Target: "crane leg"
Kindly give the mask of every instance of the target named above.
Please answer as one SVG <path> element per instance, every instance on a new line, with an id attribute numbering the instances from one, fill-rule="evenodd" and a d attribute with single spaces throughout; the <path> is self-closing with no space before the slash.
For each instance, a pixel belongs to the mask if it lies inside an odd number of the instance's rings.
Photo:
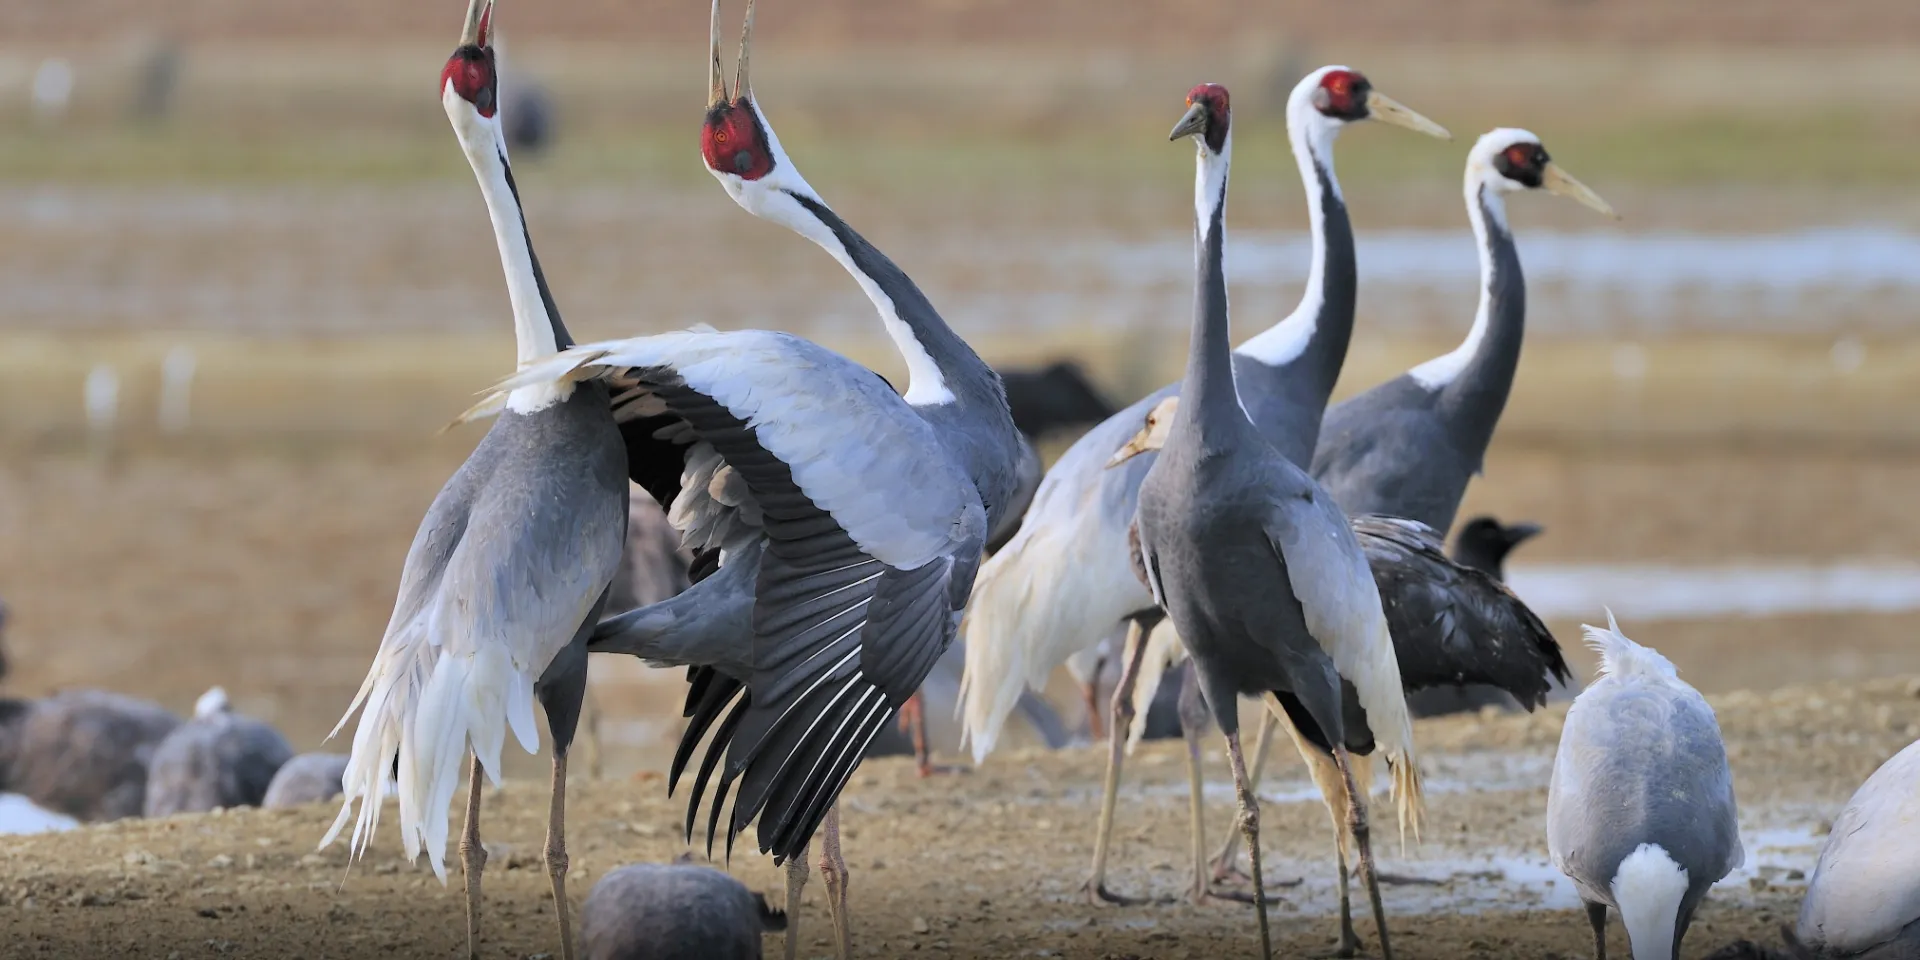
<path id="1" fill-rule="evenodd" d="M 803 847 L 799 854 L 789 859 L 785 866 L 786 876 L 786 892 L 785 909 L 787 925 L 784 938 L 785 960 L 797 960 L 799 941 L 799 916 L 802 891 L 807 881 L 810 868 L 808 861 L 808 849 Z"/>
<path id="2" fill-rule="evenodd" d="M 1332 957 L 1349 958 L 1356 956 L 1361 943 L 1353 927 L 1349 883 L 1350 872 L 1347 852 L 1349 795 L 1340 769 L 1334 760 L 1304 737 L 1295 725 L 1287 718 L 1277 702 L 1269 701 L 1269 712 L 1291 737 L 1300 755 L 1306 762 L 1315 785 L 1320 791 L 1333 824 L 1338 868 L 1338 892 L 1340 939 Z"/>
<path id="3" fill-rule="evenodd" d="M 924 778 L 938 774 L 961 773 L 960 768 L 934 765 L 931 761 L 930 750 L 927 745 L 923 696 L 917 689 L 902 706 L 898 718 L 899 728 L 911 738 L 919 776 Z"/>
<path id="4" fill-rule="evenodd" d="M 1381 960 L 1392 960 L 1389 934 L 1370 845 L 1370 834 L 1364 794 L 1356 783 L 1350 756 L 1344 745 L 1336 742 L 1333 760 L 1338 768 L 1347 793 L 1347 830 L 1357 850 L 1358 868 L 1362 882 L 1367 891 L 1380 942 Z"/>
<path id="5" fill-rule="evenodd" d="M 1255 899 L 1251 893 L 1217 887 L 1211 881 L 1206 854 L 1204 819 L 1204 781 L 1201 765 L 1201 740 L 1210 722 L 1208 710 L 1199 684 L 1197 672 L 1189 661 L 1185 666 L 1178 706 L 1178 715 L 1186 745 L 1190 795 L 1190 846 L 1193 871 L 1189 897 L 1196 906 L 1216 898 L 1252 903 Z M 1237 834 L 1238 830 L 1230 827 L 1229 832 Z"/>
<path id="6" fill-rule="evenodd" d="M 480 840 L 479 831 L 483 784 L 483 769 L 476 755 L 470 755 L 469 792 L 459 847 L 466 889 L 468 950 L 469 960 L 479 960 L 479 925 L 481 910 L 481 877 L 488 856 Z"/>
<path id="7" fill-rule="evenodd" d="M 1098 693 L 1100 685 L 1100 678 L 1106 664 L 1106 656 L 1096 656 L 1089 680 L 1082 687 L 1082 694 L 1087 716 L 1090 739 L 1096 742 L 1104 738 L 1105 734 L 1102 727 L 1103 716 L 1098 703 Z"/>
<path id="8" fill-rule="evenodd" d="M 1132 694 L 1146 650 L 1148 631 L 1139 619 L 1129 621 L 1122 672 L 1111 701 L 1112 722 L 1109 727 L 1109 753 L 1091 875 L 1082 888 L 1092 904 L 1138 905 L 1144 900 L 1116 895 L 1106 889 L 1104 882 L 1127 734 L 1133 715 Z"/>
<path id="9" fill-rule="evenodd" d="M 841 960 L 849 960 L 852 954 L 851 947 L 850 920 L 847 903 L 847 891 L 849 876 L 840 848 L 838 807 L 836 802 L 826 814 L 823 827 L 824 836 L 823 851 L 819 864 L 826 890 L 829 918 L 834 930 L 837 957 Z"/>
<path id="10" fill-rule="evenodd" d="M 544 851 L 544 857 L 551 881 L 555 907 L 555 913 L 560 935 L 562 960 L 574 960 L 575 947 L 572 935 L 570 905 L 566 892 L 565 877 L 570 864 L 564 837 L 564 818 L 568 760 L 566 751 L 556 750 L 554 757 L 548 831 Z"/>
<path id="11" fill-rule="evenodd" d="M 585 750 L 585 760 L 589 779 L 598 780 L 603 776 L 603 757 L 601 735 L 601 716 L 597 706 L 597 701 L 589 689 L 583 692 L 582 705 L 582 745 Z"/>
<path id="12" fill-rule="evenodd" d="M 1261 945 L 1260 958 L 1268 960 L 1272 955 L 1267 903 L 1262 884 L 1262 868 L 1259 841 L 1259 812 L 1256 798 L 1250 782 L 1237 731 L 1226 734 L 1230 764 L 1234 778 L 1239 810 L 1239 825 L 1247 843 Z"/>
<path id="13" fill-rule="evenodd" d="M 1228 829 L 1222 847 L 1213 859 L 1211 879 L 1215 884 L 1233 881 L 1245 881 L 1249 879 L 1238 867 L 1237 860 L 1240 837 L 1238 831 Z M 1262 780 L 1270 749 L 1273 735 L 1279 721 L 1270 713 L 1263 713 L 1262 723 L 1255 747 L 1255 754 L 1250 774 L 1251 782 L 1256 791 Z M 1303 881 L 1291 881 L 1289 885 Z"/>
<path id="14" fill-rule="evenodd" d="M 1605 903 L 1589 902 L 1585 904 L 1590 922 L 1594 932 L 1595 946 L 1595 952 L 1597 960 L 1606 960 L 1606 939 L 1607 907 Z"/>

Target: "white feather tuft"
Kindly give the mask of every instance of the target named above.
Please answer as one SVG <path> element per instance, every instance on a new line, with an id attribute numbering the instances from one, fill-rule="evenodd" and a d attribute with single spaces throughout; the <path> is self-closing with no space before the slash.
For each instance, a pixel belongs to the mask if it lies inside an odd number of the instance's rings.
<path id="1" fill-rule="evenodd" d="M 1582 624 L 1587 645 L 1598 654 L 1601 660 L 1599 672 L 1601 676 L 1636 676 L 1659 680 L 1678 680 L 1677 670 L 1670 661 L 1653 649 L 1636 643 L 1621 633 L 1612 612 L 1607 609 L 1608 627 L 1602 628 Z"/>
<path id="2" fill-rule="evenodd" d="M 351 857 L 363 856 L 377 830 L 385 795 L 397 793 L 403 848 L 411 861 L 425 851 L 436 876 L 445 884 L 449 806 L 461 779 L 461 765 L 470 747 L 491 782 L 498 787 L 506 732 L 510 725 L 522 747 L 535 754 L 540 746 L 532 712 L 533 678 L 514 665 L 512 656 L 499 646 L 484 646 L 476 651 L 452 652 L 440 642 L 431 606 L 403 628 L 388 634 L 362 687 L 331 736 L 337 735 L 357 708 L 361 713 L 343 784 L 342 810 L 318 846 L 329 847 L 352 819 Z"/>
<path id="3" fill-rule="evenodd" d="M 214 686 L 201 695 L 195 703 L 194 716 L 197 719 L 205 718 L 230 711 L 230 704 L 227 694 L 221 686 Z"/>

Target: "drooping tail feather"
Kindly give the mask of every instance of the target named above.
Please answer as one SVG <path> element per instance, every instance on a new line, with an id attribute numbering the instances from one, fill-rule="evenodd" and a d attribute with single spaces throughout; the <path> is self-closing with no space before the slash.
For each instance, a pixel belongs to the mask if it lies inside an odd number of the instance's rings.
<path id="1" fill-rule="evenodd" d="M 342 810 L 318 846 L 327 848 L 354 819 L 351 856 L 362 857 L 377 830 L 385 787 L 396 779 L 403 848 L 411 861 L 424 850 L 437 877 L 445 884 L 449 808 L 469 745 L 492 783 L 497 786 L 507 728 L 530 754 L 539 751 L 538 731 L 533 714 L 533 679 L 515 669 L 507 653 L 496 648 L 454 655 L 434 641 L 430 615 L 424 615 L 412 628 L 388 634 L 362 687 L 331 736 L 337 735 L 357 708 L 361 713 L 343 784 Z"/>

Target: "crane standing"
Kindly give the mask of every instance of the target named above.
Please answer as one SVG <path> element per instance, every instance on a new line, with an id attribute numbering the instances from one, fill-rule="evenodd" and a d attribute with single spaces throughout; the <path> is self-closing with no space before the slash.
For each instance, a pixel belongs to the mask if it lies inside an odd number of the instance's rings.
<path id="1" fill-rule="evenodd" d="M 410 858 L 423 852 L 444 884 L 448 813 L 463 755 L 471 755 L 460 852 L 467 897 L 469 956 L 479 957 L 482 874 L 487 857 L 479 835 L 483 777 L 498 783 L 507 730 L 531 754 L 540 748 L 532 707 L 538 698 L 553 734 L 552 791 L 544 859 L 551 879 L 563 958 L 575 955 L 565 881 L 568 862 L 563 835 L 567 763 L 587 678 L 586 639 L 597 619 L 620 558 L 627 514 L 627 460 L 604 383 L 532 384 L 505 397 L 502 414 L 431 504 L 405 559 L 395 610 L 367 676 L 335 733 L 360 709 L 340 814 L 320 845 L 327 846 L 355 819 L 351 843 L 356 856 L 372 841 L 380 816 L 383 784 L 397 778 L 402 841 Z M 495 0 L 471 0 L 461 40 L 442 72 L 441 100 L 485 198 L 508 286 L 521 364 L 572 345 L 531 246 L 498 115 L 497 75 L 489 36 Z"/>

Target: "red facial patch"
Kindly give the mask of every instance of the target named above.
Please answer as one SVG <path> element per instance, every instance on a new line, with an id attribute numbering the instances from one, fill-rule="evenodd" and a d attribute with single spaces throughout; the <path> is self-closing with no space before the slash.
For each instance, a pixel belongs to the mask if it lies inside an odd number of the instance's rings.
<path id="1" fill-rule="evenodd" d="M 1538 144 L 1528 143 L 1520 143 L 1508 147 L 1504 152 L 1508 165 L 1518 170 L 1536 169 L 1544 165 L 1544 152 Z"/>
<path id="2" fill-rule="evenodd" d="M 1370 87 L 1369 81 L 1357 71 L 1343 70 L 1332 70 L 1323 76 L 1315 93 L 1314 104 L 1324 115 L 1342 118 L 1359 118 L 1365 115 L 1365 96 Z"/>
<path id="3" fill-rule="evenodd" d="M 481 117 L 494 118 L 497 109 L 496 78 L 493 55 L 490 48 L 467 46 L 457 50 L 444 67 L 441 77 L 441 88 L 443 92 L 449 84 L 462 99 L 473 105 Z"/>
<path id="4" fill-rule="evenodd" d="M 1224 123 L 1230 115 L 1230 96 L 1228 90 L 1222 85 L 1215 83 L 1203 83 L 1192 88 L 1186 98 L 1187 104 L 1204 103 L 1208 108 L 1211 122 Z"/>
<path id="5" fill-rule="evenodd" d="M 761 179 L 774 169 L 774 159 L 764 137 L 756 114 L 749 100 L 742 97 L 730 104 L 718 104 L 709 110 L 702 131 L 702 154 L 707 165 L 715 172 L 734 175 L 750 181 Z"/>

